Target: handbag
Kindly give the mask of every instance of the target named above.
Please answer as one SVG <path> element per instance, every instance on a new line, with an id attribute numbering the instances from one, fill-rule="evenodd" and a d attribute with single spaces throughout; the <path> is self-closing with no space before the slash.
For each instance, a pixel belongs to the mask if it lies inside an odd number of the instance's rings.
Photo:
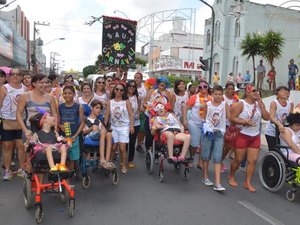
<path id="1" fill-rule="evenodd" d="M 224 136 L 224 140 L 231 145 L 233 145 L 234 144 L 236 139 L 237 139 L 237 137 L 240 133 L 240 131 L 241 129 L 235 125 L 230 125 L 226 130 Z"/>

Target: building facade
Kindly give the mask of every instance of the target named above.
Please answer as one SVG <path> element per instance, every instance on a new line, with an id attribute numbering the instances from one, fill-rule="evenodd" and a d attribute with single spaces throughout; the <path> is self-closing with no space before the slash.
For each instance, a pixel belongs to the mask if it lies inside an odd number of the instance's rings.
<path id="1" fill-rule="evenodd" d="M 24 13 L 19 6 L 16 9 L 6 12 L 1 11 L 0 18 L 0 65 L 5 66 L 13 67 L 14 66 L 18 66 L 24 68 L 29 68 L 30 64 L 30 25 L 28 20 Z"/>
<path id="2" fill-rule="evenodd" d="M 282 32 L 285 43 L 283 49 L 282 56 L 274 62 L 277 73 L 276 80 L 278 85 L 287 85 L 288 71 L 287 67 L 290 59 L 293 58 L 297 64 L 299 63 L 300 33 L 300 12 L 289 7 L 279 7 L 267 4 L 266 5 L 254 3 L 248 0 L 215 0 L 213 6 L 215 14 L 214 31 L 213 41 L 211 41 L 212 30 L 212 18 L 205 20 L 205 32 L 204 59 L 210 58 L 211 54 L 211 44 L 213 44 L 213 65 L 212 72 L 218 72 L 221 78 L 221 83 L 225 84 L 227 76 L 231 71 L 235 76 L 239 73 L 245 74 L 247 70 L 249 70 L 253 81 L 253 65 L 252 60 L 247 61 L 246 56 L 242 56 L 242 52 L 239 45 L 247 33 L 254 33 L 263 34 L 270 30 Z M 257 66 L 260 59 L 263 59 L 267 71 L 270 70 L 270 66 L 265 59 L 257 56 L 255 60 L 255 66 Z M 264 88 L 267 88 L 266 77 L 264 80 Z"/>

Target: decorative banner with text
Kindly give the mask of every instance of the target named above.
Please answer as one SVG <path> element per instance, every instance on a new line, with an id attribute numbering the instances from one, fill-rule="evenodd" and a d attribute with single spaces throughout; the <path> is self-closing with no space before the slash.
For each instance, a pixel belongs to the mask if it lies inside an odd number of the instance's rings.
<path id="1" fill-rule="evenodd" d="M 113 17 L 103 16 L 103 27 L 102 46 L 103 64 L 106 65 L 120 67 L 127 67 L 131 64 L 134 64 L 135 60 L 135 50 L 136 28 L 137 22 L 135 21 Z"/>

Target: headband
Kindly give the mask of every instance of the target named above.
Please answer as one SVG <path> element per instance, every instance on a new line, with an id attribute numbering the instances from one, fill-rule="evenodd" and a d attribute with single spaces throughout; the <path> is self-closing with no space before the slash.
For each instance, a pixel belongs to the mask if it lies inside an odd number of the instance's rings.
<path id="1" fill-rule="evenodd" d="M 47 112 L 45 113 L 44 114 L 41 119 L 39 124 L 40 126 L 41 128 L 42 126 L 42 125 L 47 115 L 49 115 L 49 113 Z"/>

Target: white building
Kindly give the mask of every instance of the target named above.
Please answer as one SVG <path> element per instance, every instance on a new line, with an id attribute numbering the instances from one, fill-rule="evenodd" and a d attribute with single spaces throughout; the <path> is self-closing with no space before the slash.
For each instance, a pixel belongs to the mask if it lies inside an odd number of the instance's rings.
<path id="1" fill-rule="evenodd" d="M 284 38 L 285 42 L 281 58 L 273 62 L 277 72 L 276 80 L 278 85 L 287 85 L 288 72 L 287 65 L 292 57 L 298 65 L 300 60 L 298 56 L 300 52 L 300 11 L 287 7 L 279 7 L 267 4 L 265 5 L 254 3 L 247 0 L 215 0 L 213 6 L 215 13 L 215 28 L 213 44 L 213 65 L 212 72 L 217 71 L 220 75 L 222 85 L 226 82 L 227 75 L 232 71 L 235 75 L 240 72 L 245 75 L 246 70 L 249 70 L 253 81 L 253 64 L 251 58 L 248 62 L 245 57 L 241 55 L 241 51 L 239 46 L 241 41 L 247 33 L 256 33 L 263 34 L 270 30 L 281 31 Z M 210 41 L 212 25 L 212 18 L 205 20 L 205 36 L 204 59 L 210 58 L 211 54 L 211 41 Z M 267 71 L 270 70 L 270 66 L 264 58 L 263 60 Z M 261 58 L 257 55 L 256 60 L 256 67 Z M 266 88 L 266 77 L 263 84 Z"/>

